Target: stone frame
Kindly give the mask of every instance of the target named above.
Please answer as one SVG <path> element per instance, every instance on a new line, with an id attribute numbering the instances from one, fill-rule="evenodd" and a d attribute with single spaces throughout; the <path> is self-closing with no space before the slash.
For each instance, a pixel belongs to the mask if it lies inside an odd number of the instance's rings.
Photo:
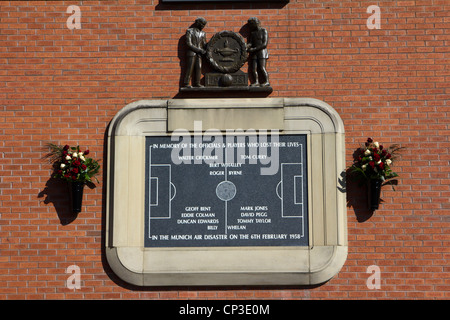
<path id="1" fill-rule="evenodd" d="M 128 283 L 139 286 L 274 285 L 311 285 L 326 282 L 339 272 L 346 260 L 348 248 L 347 239 L 347 227 L 346 196 L 339 182 L 341 173 L 345 171 L 345 136 L 343 123 L 336 111 L 323 101 L 309 98 L 266 98 L 234 99 L 196 99 L 144 100 L 131 103 L 118 112 L 110 123 L 107 140 L 106 223 L 105 251 L 109 265 L 117 276 Z M 308 185 L 309 247 L 206 247 L 184 248 L 144 248 L 145 137 L 170 135 L 173 130 L 180 128 L 193 130 L 194 120 L 203 122 L 203 131 L 212 128 L 221 130 L 232 129 L 279 129 L 281 134 L 307 134 L 307 149 Z"/>

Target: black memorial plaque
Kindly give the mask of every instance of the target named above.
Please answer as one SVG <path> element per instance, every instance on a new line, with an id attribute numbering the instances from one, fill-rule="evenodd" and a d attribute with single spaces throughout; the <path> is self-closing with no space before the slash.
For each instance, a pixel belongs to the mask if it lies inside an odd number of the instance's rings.
<path id="1" fill-rule="evenodd" d="M 308 217 L 306 151 L 306 135 L 227 135 L 225 136 L 194 136 L 146 137 L 146 160 L 145 247 L 204 247 L 227 246 L 308 246 Z"/>

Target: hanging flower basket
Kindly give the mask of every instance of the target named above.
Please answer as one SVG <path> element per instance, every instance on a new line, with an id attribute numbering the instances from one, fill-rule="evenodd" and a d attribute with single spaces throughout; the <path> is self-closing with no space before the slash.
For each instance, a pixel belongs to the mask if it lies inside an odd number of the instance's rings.
<path id="1" fill-rule="evenodd" d="M 89 150 L 81 151 L 79 146 L 75 147 L 70 147 L 68 144 L 63 147 L 53 144 L 47 144 L 50 151 L 46 156 L 53 165 L 54 172 L 53 177 L 67 181 L 72 207 L 72 213 L 81 213 L 84 187 L 99 172 L 100 166 L 97 160 L 86 157 L 89 153 Z"/>
<path id="2" fill-rule="evenodd" d="M 388 180 L 399 176 L 389 168 L 392 165 L 397 153 L 402 148 L 397 145 L 392 145 L 387 148 L 370 138 L 368 138 L 364 147 L 357 149 L 359 150 L 355 153 L 354 162 L 349 168 L 350 178 L 368 184 L 368 196 L 369 208 L 373 211 L 379 208 L 381 189 L 382 185 Z"/>

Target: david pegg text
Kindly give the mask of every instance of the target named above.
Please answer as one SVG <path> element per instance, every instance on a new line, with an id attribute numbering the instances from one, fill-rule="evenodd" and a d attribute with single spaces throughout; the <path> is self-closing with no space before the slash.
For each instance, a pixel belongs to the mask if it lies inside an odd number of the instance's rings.
<path id="1" fill-rule="evenodd" d="M 179 315 L 197 315 L 209 317 L 214 314 L 235 315 L 269 315 L 270 309 L 268 304 L 264 305 L 242 304 L 227 304 L 222 307 L 204 306 L 191 305 L 187 304 L 179 308 Z"/>

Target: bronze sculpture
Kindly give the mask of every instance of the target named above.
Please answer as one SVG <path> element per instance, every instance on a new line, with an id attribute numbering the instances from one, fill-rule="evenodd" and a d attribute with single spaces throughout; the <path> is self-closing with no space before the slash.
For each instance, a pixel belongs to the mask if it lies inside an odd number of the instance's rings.
<path id="1" fill-rule="evenodd" d="M 202 62 L 202 57 L 206 52 L 206 33 L 202 30 L 208 22 L 204 18 L 200 17 L 195 20 L 195 21 L 193 26 L 186 31 L 187 57 L 187 68 L 183 83 L 185 87 L 203 87 L 200 83 L 201 76 Z M 192 82 L 192 86 L 189 85 L 190 81 Z"/>
<path id="2" fill-rule="evenodd" d="M 268 33 L 266 29 L 261 27 L 261 24 L 258 18 L 253 17 L 248 20 L 251 32 L 247 46 L 247 51 L 252 54 L 251 60 L 251 70 L 254 81 L 250 86 L 270 86 L 269 81 L 268 74 L 266 68 L 266 62 L 269 57 L 267 48 L 268 40 Z M 259 82 L 259 75 L 258 70 L 261 72 L 262 78 L 261 85 Z"/>
<path id="3" fill-rule="evenodd" d="M 266 63 L 269 56 L 267 48 L 268 42 L 268 31 L 262 27 L 258 18 L 251 18 L 247 20 L 250 31 L 247 44 L 241 34 L 231 31 L 222 31 L 215 33 L 209 41 L 206 40 L 206 33 L 202 31 L 207 23 L 204 18 L 197 18 L 194 23 L 186 32 L 186 70 L 180 92 L 223 92 L 242 91 L 268 93 L 272 92 L 266 67 Z M 202 62 L 204 58 L 211 68 L 205 74 L 204 85 L 200 84 L 202 73 Z M 248 73 L 241 70 L 247 60 L 249 64 Z M 249 75 L 254 77 L 249 86 Z"/>
<path id="4" fill-rule="evenodd" d="M 205 85 L 208 87 L 225 87 L 232 88 L 236 86 L 248 86 L 248 76 L 241 71 L 240 70 L 247 60 L 248 55 L 244 39 L 240 34 L 230 31 L 222 31 L 215 34 L 208 43 L 205 57 L 215 72 L 210 72 L 205 74 Z"/>

